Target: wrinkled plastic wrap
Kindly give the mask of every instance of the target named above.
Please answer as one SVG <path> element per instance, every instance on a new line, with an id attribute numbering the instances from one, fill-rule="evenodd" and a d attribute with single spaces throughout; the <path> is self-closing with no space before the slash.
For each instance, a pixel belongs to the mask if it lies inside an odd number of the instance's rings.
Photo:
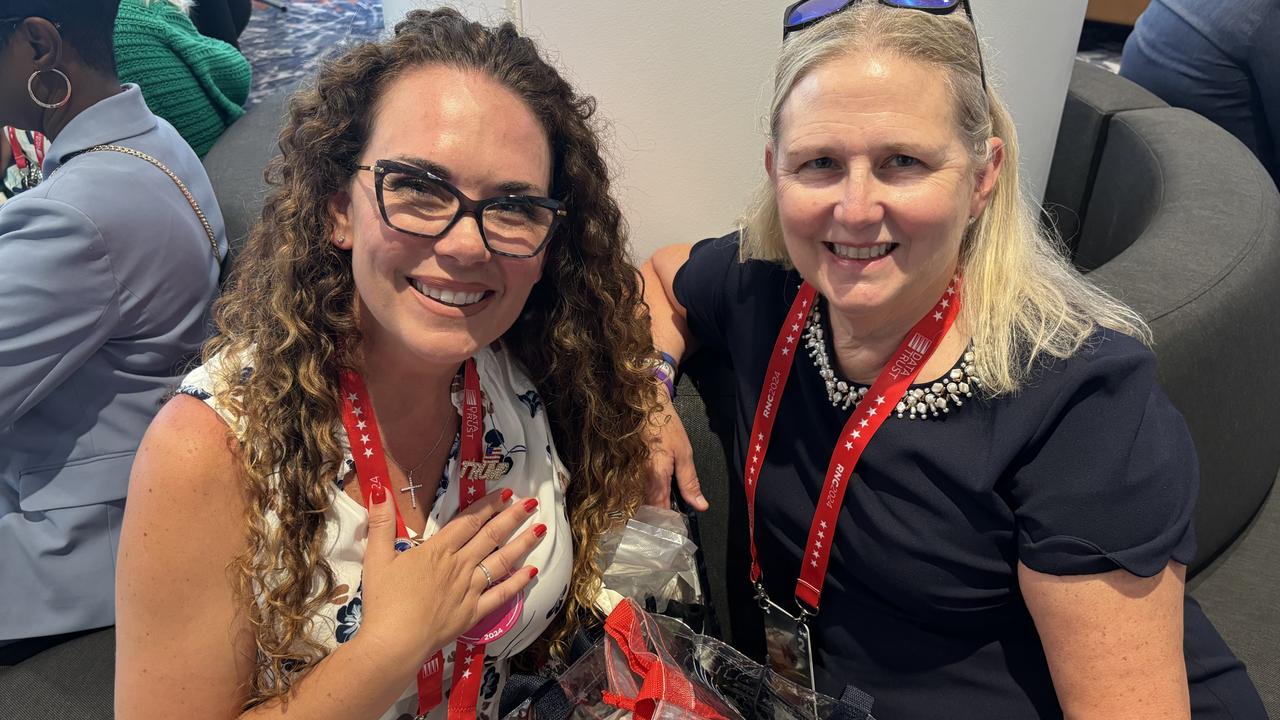
<path id="1" fill-rule="evenodd" d="M 697 547 L 690 539 L 684 516 L 675 511 L 651 506 L 641 506 L 620 532 L 611 533 L 602 539 L 600 548 L 601 564 L 604 568 L 602 580 L 605 589 L 634 600 L 642 606 L 660 613 L 665 612 L 673 601 L 689 606 L 702 602 L 696 562 Z M 621 597 L 608 604 L 610 609 Z"/>

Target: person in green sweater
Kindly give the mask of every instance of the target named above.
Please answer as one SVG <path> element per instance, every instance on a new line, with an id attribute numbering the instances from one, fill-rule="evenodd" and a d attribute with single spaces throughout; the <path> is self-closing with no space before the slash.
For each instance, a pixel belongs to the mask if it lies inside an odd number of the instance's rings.
<path id="1" fill-rule="evenodd" d="M 233 45 L 200 34 L 187 14 L 190 0 L 122 0 L 114 29 L 115 53 L 119 77 L 122 83 L 137 83 L 150 110 L 171 123 L 202 158 L 226 128 L 243 114 L 250 87 L 251 71 L 249 63 Z"/>

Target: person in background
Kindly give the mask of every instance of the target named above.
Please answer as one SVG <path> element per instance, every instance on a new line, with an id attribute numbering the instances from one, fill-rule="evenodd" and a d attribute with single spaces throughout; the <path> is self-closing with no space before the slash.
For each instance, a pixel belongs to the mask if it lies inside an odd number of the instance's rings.
<path id="1" fill-rule="evenodd" d="M 250 20 L 252 13 L 252 0 L 167 0 L 180 4 L 187 10 L 197 29 L 205 36 L 220 40 L 238 48 L 238 40 Z"/>
<path id="2" fill-rule="evenodd" d="M 268 176 L 273 188 L 218 304 L 216 337 L 147 433 L 133 470 L 132 491 L 120 547 L 115 701 L 118 718 L 326 718 L 495 717 L 517 652 L 532 666 L 564 649 L 595 603 L 601 577 L 594 557 L 601 534 L 630 515 L 643 499 L 647 450 L 658 399 L 641 290 L 593 124 L 594 100 L 577 92 L 509 22 L 490 29 L 447 10 L 411 11 L 387 40 L 354 46 L 322 67 L 314 84 L 295 95 Z"/>
<path id="3" fill-rule="evenodd" d="M 17 194 L 36 186 L 42 179 L 41 167 L 49 141 L 40 133 L 6 126 L 0 128 L 0 204 Z"/>
<path id="4" fill-rule="evenodd" d="M 1080 718 L 1257 720 L 1267 715 L 1247 674 L 1195 602 L 1184 597 L 1185 572 L 1196 551 L 1191 521 L 1197 490 L 1197 460 L 1185 423 L 1158 386 L 1148 327 L 1137 314 L 1081 277 L 1042 232 L 1020 185 L 1016 131 L 1007 109 L 987 80 L 967 1 L 808 2 L 790 8 L 775 79 L 764 160 L 767 177 L 738 234 L 659 250 L 643 268 L 657 348 L 680 360 L 702 345 L 731 356 L 737 397 L 734 444 L 754 534 L 732 540 L 730 557 L 752 557 L 732 587 L 752 581 L 767 611 L 748 601 L 732 605 L 736 628 L 755 623 L 773 661 L 833 696 L 850 683 L 873 695 L 875 716 L 890 718 Z M 813 645 L 789 643 L 787 615 L 808 621 Z M 689 441 L 672 421 L 668 457 L 688 458 Z M 658 502 L 671 481 L 669 464 L 656 477 Z M 812 651 L 814 670 L 784 662 Z M 681 494 L 697 498 L 696 484 L 685 477 Z"/>
<path id="5" fill-rule="evenodd" d="M 243 115 L 251 84 L 251 69 L 248 60 L 233 46 L 200 33 L 187 15 L 182 0 L 121 0 L 114 33 L 115 57 L 120 81 L 138 84 L 150 109 L 173 125 L 202 158 L 226 128 Z"/>
<path id="6" fill-rule="evenodd" d="M 114 624 L 113 572 L 131 463 L 144 431 L 205 336 L 226 244 L 219 207 L 201 162 L 172 127 L 149 112 L 137 86 L 121 86 L 115 72 L 111 31 L 119 0 L 0 0 L 0 124 L 30 129 L 47 137 L 42 182 L 0 206 L 0 493 L 0 585 L 11 598 L 0 607 L 0 663 L 11 664 L 74 633 Z"/>
<path id="7" fill-rule="evenodd" d="M 1250 148 L 1275 180 L 1280 183 L 1280 0 L 1153 0 L 1138 20 L 1123 49 L 1120 74 L 1150 90 L 1169 104 L 1193 110 L 1221 126 Z"/>

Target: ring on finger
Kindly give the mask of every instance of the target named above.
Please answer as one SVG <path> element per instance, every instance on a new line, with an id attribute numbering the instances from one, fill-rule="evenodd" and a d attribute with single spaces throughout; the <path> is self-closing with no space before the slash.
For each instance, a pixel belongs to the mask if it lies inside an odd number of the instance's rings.
<path id="1" fill-rule="evenodd" d="M 493 586 L 493 578 L 490 572 L 482 561 L 477 567 L 483 574 L 485 578 L 485 588 L 487 589 Z"/>

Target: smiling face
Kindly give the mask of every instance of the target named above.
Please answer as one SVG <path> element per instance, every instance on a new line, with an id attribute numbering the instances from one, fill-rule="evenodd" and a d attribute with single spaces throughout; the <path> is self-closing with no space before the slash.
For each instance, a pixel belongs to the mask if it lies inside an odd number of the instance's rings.
<path id="1" fill-rule="evenodd" d="M 484 246 L 475 218 L 464 215 L 445 235 L 432 239 L 406 234 L 385 225 L 380 214 L 375 193 L 375 174 L 361 170 L 331 204 L 335 222 L 335 244 L 351 251 L 360 327 L 367 352 L 389 353 L 406 361 L 437 366 L 455 365 L 501 336 L 517 319 L 533 286 L 540 277 L 546 253 L 526 260 L 493 255 Z M 469 197 L 479 199 L 508 194 L 548 196 L 551 170 L 550 143 L 541 125 L 520 98 L 486 74 L 442 66 L 430 66 L 405 73 L 388 86 L 373 117 L 371 133 L 358 164 L 371 165 L 379 160 L 393 160 L 426 169 L 450 182 Z"/>
<path id="2" fill-rule="evenodd" d="M 766 165 L 774 188 L 785 247 L 796 269 L 827 299 L 832 311 L 860 325 L 910 326 L 938 299 L 957 267 L 963 235 L 969 218 L 980 214 L 994 186 L 1000 159 L 999 140 L 990 140 L 993 159 L 985 164 L 975 163 L 956 124 L 953 101 L 939 70 L 931 66 L 895 56 L 863 54 L 835 59 L 814 69 L 796 84 L 782 108 L 776 144 L 766 150 Z"/>

